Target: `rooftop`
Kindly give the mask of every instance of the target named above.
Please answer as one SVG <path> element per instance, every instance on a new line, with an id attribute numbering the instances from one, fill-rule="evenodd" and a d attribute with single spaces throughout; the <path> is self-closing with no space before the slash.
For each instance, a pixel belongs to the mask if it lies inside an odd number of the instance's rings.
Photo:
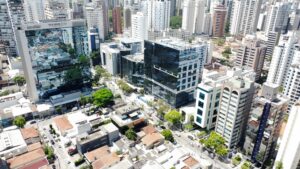
<path id="1" fill-rule="evenodd" d="M 153 133 L 157 131 L 153 125 L 149 125 L 147 126 L 142 128 L 142 130 L 146 135 L 149 134 Z"/>
<path id="2" fill-rule="evenodd" d="M 108 146 L 104 146 L 99 148 L 98 148 L 94 150 L 84 154 L 84 155 L 90 163 L 91 163 L 109 154 L 110 154 L 110 150 Z"/>
<path id="3" fill-rule="evenodd" d="M 42 148 L 42 146 L 40 142 L 36 142 L 38 143 L 34 143 L 27 146 L 27 148 L 28 152 L 33 151 L 37 149 Z"/>
<path id="4" fill-rule="evenodd" d="M 194 49 L 199 47 L 203 44 L 199 42 L 195 43 L 194 42 L 192 43 L 187 42 L 183 40 L 176 38 L 169 38 L 165 39 L 160 39 L 155 41 L 151 41 L 156 43 L 158 44 L 172 48 L 178 50 L 182 51 L 185 50 Z"/>
<path id="5" fill-rule="evenodd" d="M 93 133 L 89 134 L 82 135 L 84 136 L 79 136 L 78 135 L 77 140 L 80 144 L 84 144 L 91 141 L 92 140 L 94 140 L 104 136 L 108 134 L 107 133 L 101 130 L 97 131 Z"/>
<path id="6" fill-rule="evenodd" d="M 130 55 L 122 56 L 128 60 L 132 61 L 133 62 L 144 62 L 144 54 L 139 53 L 137 54 Z"/>
<path id="7" fill-rule="evenodd" d="M 184 160 L 183 161 L 187 166 L 191 168 L 196 165 L 200 163 L 196 160 L 196 159 L 191 156 L 189 156 Z"/>
<path id="8" fill-rule="evenodd" d="M 58 116 L 60 117 L 56 117 L 54 120 L 55 123 L 57 127 L 61 132 L 65 132 L 65 131 L 73 128 L 72 124 L 71 124 L 67 118 L 68 117 L 62 116 Z"/>
<path id="9" fill-rule="evenodd" d="M 25 140 L 24 140 L 22 135 L 20 131 L 21 130 L 15 129 L 14 130 L 10 130 L 1 132 L 0 135 L 0 152 L 5 151 L 11 148 L 15 148 L 19 146 L 26 146 Z"/>
<path id="10" fill-rule="evenodd" d="M 16 168 L 21 166 L 25 166 L 31 163 L 31 162 L 44 159 L 45 155 L 45 154 L 42 148 L 39 148 L 39 149 L 23 154 L 14 158 L 8 160 L 8 162 L 10 166 L 10 168 Z"/>
<path id="11" fill-rule="evenodd" d="M 23 137 L 25 140 L 31 138 L 39 137 L 39 132 L 33 127 L 29 127 L 31 128 L 26 128 L 20 129 L 21 131 L 21 133 Z"/>
<path id="12" fill-rule="evenodd" d="M 159 133 L 150 133 L 152 134 L 147 134 L 146 136 L 141 139 L 142 143 L 147 146 L 149 146 L 156 143 L 157 142 L 165 138 Z"/>

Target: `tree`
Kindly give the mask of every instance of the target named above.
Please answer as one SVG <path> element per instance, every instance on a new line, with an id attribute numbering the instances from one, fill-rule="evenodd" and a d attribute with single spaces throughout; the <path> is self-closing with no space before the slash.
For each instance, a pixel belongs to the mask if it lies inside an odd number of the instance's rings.
<path id="1" fill-rule="evenodd" d="M 182 17 L 180 16 L 172 16 L 170 20 L 170 27 L 173 29 L 177 29 L 181 28 L 182 22 Z"/>
<path id="2" fill-rule="evenodd" d="M 283 169 L 283 163 L 281 161 L 277 161 L 276 164 L 276 165 L 275 169 Z"/>
<path id="3" fill-rule="evenodd" d="M 127 94 L 129 94 L 133 92 L 134 91 L 132 87 L 130 87 L 127 83 L 122 80 L 118 80 L 117 83 L 121 90 Z"/>
<path id="4" fill-rule="evenodd" d="M 99 65 L 101 61 L 100 56 L 100 52 L 98 49 L 97 51 L 93 51 L 90 55 L 90 57 L 92 60 L 93 67 L 94 66 Z"/>
<path id="5" fill-rule="evenodd" d="M 125 136 L 130 140 L 136 140 L 137 136 L 137 135 L 133 129 L 131 128 L 130 128 L 125 132 Z"/>
<path id="6" fill-rule="evenodd" d="M 245 161 L 241 167 L 241 169 L 250 169 L 251 165 L 250 162 L 246 161 L 246 163 Z"/>
<path id="7" fill-rule="evenodd" d="M 164 129 L 161 133 L 165 138 L 165 140 L 167 140 L 171 142 L 174 142 L 174 138 L 172 133 L 171 130 L 167 129 Z"/>
<path id="8" fill-rule="evenodd" d="M 189 131 L 191 131 L 193 129 L 193 125 L 189 123 L 185 125 L 184 128 Z"/>
<path id="9" fill-rule="evenodd" d="M 217 133 L 213 131 L 213 133 L 212 131 L 207 139 L 201 139 L 200 142 L 206 147 L 215 151 L 216 154 L 220 156 L 226 156 L 228 152 L 228 150 L 225 145 L 225 140 L 222 136 Z"/>
<path id="10" fill-rule="evenodd" d="M 84 55 L 80 55 L 78 59 L 79 64 L 84 67 L 85 66 L 89 66 L 90 62 L 88 57 Z"/>
<path id="11" fill-rule="evenodd" d="M 45 146 L 44 149 L 45 154 L 47 155 L 47 159 L 53 159 L 54 157 L 54 153 L 53 149 L 49 146 Z"/>
<path id="12" fill-rule="evenodd" d="M 26 82 L 25 78 L 22 76 L 15 76 L 13 79 L 14 83 L 15 83 L 19 86 L 23 86 Z"/>
<path id="13" fill-rule="evenodd" d="M 165 115 L 164 117 L 165 119 L 166 120 L 173 125 L 178 124 L 180 121 L 182 117 L 180 113 L 179 112 L 175 110 L 172 110 L 166 114 Z"/>
<path id="14" fill-rule="evenodd" d="M 113 101 L 113 96 L 112 92 L 108 89 L 106 88 L 102 88 L 104 89 L 97 90 L 97 91 L 93 93 L 93 104 L 97 106 L 102 107 L 106 106 L 108 104 Z"/>
<path id="15" fill-rule="evenodd" d="M 66 85 L 75 86 L 83 84 L 83 80 L 82 71 L 79 67 L 74 67 L 76 68 L 72 68 L 66 71 L 64 75 L 64 80 Z"/>
<path id="16" fill-rule="evenodd" d="M 13 124 L 19 127 L 19 128 L 23 128 L 26 123 L 26 121 L 24 117 L 23 116 L 19 116 L 17 117 L 13 120 Z"/>

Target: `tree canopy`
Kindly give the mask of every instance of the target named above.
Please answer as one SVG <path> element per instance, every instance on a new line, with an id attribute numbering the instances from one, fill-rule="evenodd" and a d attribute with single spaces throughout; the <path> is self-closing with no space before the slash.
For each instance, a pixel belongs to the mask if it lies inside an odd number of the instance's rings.
<path id="1" fill-rule="evenodd" d="M 164 117 L 165 119 L 166 120 L 173 125 L 179 123 L 182 117 L 180 113 L 179 112 L 175 110 L 173 110 L 169 111 L 167 114 L 166 113 Z"/>
<path id="2" fill-rule="evenodd" d="M 108 104 L 113 101 L 113 94 L 109 89 L 105 88 L 98 90 L 94 93 L 93 94 L 93 104 L 98 105 L 96 106 L 102 107 L 106 106 Z"/>
<path id="3" fill-rule="evenodd" d="M 177 29 L 181 28 L 182 22 L 182 17 L 180 16 L 172 16 L 170 20 L 170 27 L 173 29 Z"/>
<path id="4" fill-rule="evenodd" d="M 13 120 L 13 124 L 19 127 L 19 128 L 23 128 L 26 123 L 26 121 L 24 117 L 23 116 L 19 116 L 17 117 Z"/>
<path id="5" fill-rule="evenodd" d="M 132 87 L 130 87 L 127 83 L 122 80 L 118 80 L 117 83 L 121 90 L 127 94 L 129 94 L 133 92 L 134 91 Z"/>
<path id="6" fill-rule="evenodd" d="M 167 129 L 164 129 L 161 133 L 165 138 L 165 140 L 167 140 L 171 142 L 174 142 L 174 138 L 172 133 L 171 130 Z"/>
<path id="7" fill-rule="evenodd" d="M 200 142 L 206 147 L 214 150 L 216 154 L 220 155 L 221 156 L 226 156 L 228 152 L 228 150 L 225 145 L 225 140 L 222 136 L 217 133 L 213 131 L 213 133 L 212 131 L 207 139 L 201 139 Z"/>
<path id="8" fill-rule="evenodd" d="M 19 86 L 23 86 L 26 82 L 25 78 L 22 76 L 15 76 L 13 79 L 14 83 L 15 83 Z"/>
<path id="9" fill-rule="evenodd" d="M 125 132 L 125 136 L 130 140 L 136 140 L 137 136 L 137 135 L 133 129 L 131 128 L 130 128 Z"/>

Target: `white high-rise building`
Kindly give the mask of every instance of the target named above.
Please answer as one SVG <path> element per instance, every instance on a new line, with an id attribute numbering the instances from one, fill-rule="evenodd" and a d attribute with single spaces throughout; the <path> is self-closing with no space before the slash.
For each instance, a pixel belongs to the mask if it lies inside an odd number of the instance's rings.
<path id="1" fill-rule="evenodd" d="M 285 128 L 284 134 L 282 139 L 280 145 L 276 158 L 274 168 L 275 169 L 276 165 L 277 162 L 281 162 L 283 166 L 284 169 L 294 169 L 299 168 L 300 164 L 300 139 L 299 135 L 300 121 L 300 103 L 296 103 L 292 108 L 289 116 L 287 124 Z"/>
<path id="2" fill-rule="evenodd" d="M 219 71 L 210 71 L 205 69 L 203 74 L 202 81 L 197 87 L 196 102 L 196 109 L 194 117 L 195 117 L 195 124 L 199 126 L 208 130 L 212 129 L 215 127 L 219 110 L 220 101 L 221 95 L 223 89 L 223 85 L 227 82 L 230 81 L 236 77 L 247 77 L 253 80 L 255 79 L 255 73 L 250 69 L 245 69 L 235 68 L 226 72 Z"/>
<path id="3" fill-rule="evenodd" d="M 99 36 L 101 40 L 104 40 L 105 38 L 108 34 L 107 25 L 105 25 L 105 14 L 104 16 L 105 11 L 103 2 L 99 1 L 95 1 L 86 5 L 85 10 L 87 22 L 87 25 L 88 29 L 97 28 L 98 30 Z"/>
<path id="4" fill-rule="evenodd" d="M 170 20 L 170 12 L 171 4 L 170 0 L 146 0 L 141 2 L 141 9 L 145 16 L 146 15 L 147 16 L 148 28 L 149 29 L 153 31 L 161 31 L 166 30 L 169 28 Z"/>
<path id="5" fill-rule="evenodd" d="M 287 30 L 289 19 L 289 15 L 291 8 L 291 3 L 287 2 L 276 2 L 276 3 L 269 6 L 269 11 L 268 9 L 267 17 L 265 25 L 265 32 L 266 36 L 270 31 L 273 31 L 285 33 L 286 29 Z"/>
<path id="6" fill-rule="evenodd" d="M 27 22 L 32 21 L 36 21 L 43 20 L 45 19 L 44 12 L 44 0 L 24 0 L 24 4 L 23 2 L 25 17 Z"/>
<path id="7" fill-rule="evenodd" d="M 299 100 L 300 96 L 300 81 L 299 83 L 300 75 L 300 44 L 298 43 L 299 44 L 295 44 L 293 48 L 293 60 L 291 66 L 288 66 L 288 70 L 287 75 L 284 82 L 284 95 L 288 96 L 290 99 L 289 109 L 293 105 Z"/>
<path id="8" fill-rule="evenodd" d="M 231 22 L 230 29 L 230 34 L 235 35 L 240 34 L 244 35 L 249 34 L 256 32 L 257 25 L 259 17 L 261 5 L 261 0 L 233 0 L 232 5 L 232 11 L 230 19 L 230 24 Z"/>
<path id="9" fill-rule="evenodd" d="M 269 71 L 267 79 L 267 82 L 272 83 L 279 85 L 284 86 L 285 78 L 287 75 L 288 70 L 292 62 L 293 58 L 293 54 L 295 43 L 297 43 L 297 34 L 295 33 L 289 32 L 288 34 L 280 37 L 279 43 L 274 49 L 271 62 Z"/>
<path id="10" fill-rule="evenodd" d="M 215 131 L 225 138 L 227 147 L 231 148 L 237 145 L 241 140 L 241 138 L 246 129 L 246 125 L 251 107 L 251 105 L 255 88 L 254 85 L 254 81 L 248 78 L 243 77 L 235 77 L 226 82 L 223 86 L 222 94 L 221 94 L 219 110 Z"/>
<path id="11" fill-rule="evenodd" d="M 131 32 L 132 38 L 138 39 L 141 40 L 147 40 L 148 38 L 147 21 L 147 17 L 141 12 L 137 12 L 136 14 L 132 15 L 131 22 L 131 27 L 132 31 Z"/>
<path id="12" fill-rule="evenodd" d="M 188 0 L 184 2 L 183 9 L 183 10 L 182 29 L 185 30 L 190 31 L 188 32 L 200 34 L 204 32 L 203 29 L 204 31 L 205 24 L 204 26 L 205 20 L 205 4 L 203 0 Z"/>

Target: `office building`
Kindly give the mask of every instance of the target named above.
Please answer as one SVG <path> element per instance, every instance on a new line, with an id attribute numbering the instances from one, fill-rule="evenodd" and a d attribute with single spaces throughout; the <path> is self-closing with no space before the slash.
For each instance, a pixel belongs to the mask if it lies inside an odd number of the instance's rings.
<path id="1" fill-rule="evenodd" d="M 195 124 L 205 129 L 209 130 L 214 129 L 216 124 L 219 108 L 223 86 L 227 81 L 229 81 L 235 77 L 244 76 L 254 80 L 255 74 L 252 69 L 246 69 L 235 68 L 226 71 L 216 70 L 210 70 L 204 69 L 202 80 L 200 84 L 198 84 L 196 94 L 195 116 Z"/>
<path id="2" fill-rule="evenodd" d="M 256 74 L 256 76 L 255 80 L 259 80 L 259 79 L 261 76 L 262 70 L 264 65 L 264 61 L 266 53 L 266 46 L 259 40 L 254 36 L 252 35 L 247 35 L 243 40 L 241 47 L 238 50 L 235 62 L 235 66 L 241 67 L 245 67 L 252 68 Z"/>
<path id="3" fill-rule="evenodd" d="M 292 62 L 294 54 L 293 55 L 294 51 L 295 44 L 297 44 L 297 37 L 298 37 L 297 33 L 294 33 L 290 32 L 286 35 L 282 35 L 279 40 L 279 42 L 277 46 L 275 46 L 273 54 L 267 79 L 267 82 L 272 83 L 278 84 L 279 85 L 284 86 L 285 81 L 285 77 L 287 77 L 287 74 L 289 66 Z"/>
<path id="4" fill-rule="evenodd" d="M 219 112 L 215 129 L 215 131 L 223 137 L 224 137 L 226 144 L 228 148 L 232 148 L 236 146 L 241 143 L 243 138 L 248 118 L 255 89 L 252 79 L 240 76 L 235 77 L 230 79 L 230 80 L 223 84 L 222 92 L 219 105 Z"/>
<path id="5" fill-rule="evenodd" d="M 45 3 L 44 5 L 44 0 L 24 0 L 24 4 L 23 2 L 25 17 L 26 21 L 29 22 L 44 20 L 45 18 L 44 12 L 45 8 L 44 10 Z"/>
<path id="6" fill-rule="evenodd" d="M 233 35 L 242 35 L 251 34 L 255 32 L 256 32 L 258 20 L 259 19 L 261 4 L 261 0 L 233 0 L 232 5 L 232 10 L 230 20 L 230 34 Z"/>
<path id="7" fill-rule="evenodd" d="M 145 70 L 145 80 L 144 84 L 145 88 L 145 91 L 152 94 L 156 97 L 160 98 L 164 100 L 174 107 L 178 107 L 188 103 L 194 100 L 194 91 L 199 81 L 207 51 L 207 44 L 201 43 L 189 43 L 175 39 L 160 39 L 162 40 L 150 41 L 145 41 L 145 50 L 144 54 Z"/>
<path id="8" fill-rule="evenodd" d="M 262 91 L 261 95 L 254 99 L 251 112 L 248 120 L 245 141 L 243 148 L 245 152 L 245 154 L 249 156 L 254 163 L 258 163 L 264 166 L 269 159 L 275 158 L 274 154 L 276 154 L 275 150 L 283 117 L 287 110 L 288 104 L 288 98 L 278 95 L 278 90 L 279 86 L 272 84 L 264 83 L 262 87 Z"/>
<path id="9" fill-rule="evenodd" d="M 135 39 L 127 39 L 123 38 L 125 39 L 121 39 L 119 43 L 114 42 L 108 43 L 102 43 L 100 47 L 101 54 L 101 58 L 102 64 L 101 62 L 102 67 L 108 71 L 111 75 L 120 75 L 121 73 L 121 60 L 122 56 L 131 55 L 142 52 L 142 41 Z"/>
<path id="10" fill-rule="evenodd" d="M 122 34 L 122 24 L 121 11 L 121 7 L 115 7 L 112 12 L 113 25 L 113 29 L 114 33 L 118 34 Z"/>
<path id="11" fill-rule="evenodd" d="M 289 16 L 291 9 L 291 5 L 293 5 L 289 2 L 275 2 L 275 3 L 270 5 L 268 10 L 267 15 L 265 26 L 265 31 L 266 35 L 271 31 L 273 31 L 281 33 L 286 33 L 288 29 Z"/>
<path id="12" fill-rule="evenodd" d="M 138 39 L 143 41 L 148 39 L 147 21 L 147 17 L 141 12 L 137 12 L 137 13 L 132 15 L 131 24 L 131 34 L 132 38 Z"/>
<path id="13" fill-rule="evenodd" d="M 130 55 L 122 56 L 121 61 L 121 77 L 127 81 L 128 82 L 136 86 L 140 86 L 142 87 L 144 83 L 144 54 L 133 54 L 135 55 Z"/>
<path id="14" fill-rule="evenodd" d="M 283 137 L 280 144 L 278 152 L 276 157 L 274 169 L 275 169 L 276 164 L 277 162 L 281 162 L 283 166 L 283 168 L 294 169 L 295 169 L 299 168 L 300 164 L 300 153 L 299 155 L 300 149 L 300 137 L 298 137 L 299 133 L 300 123 L 300 107 L 299 103 L 296 103 L 292 108 L 290 112 L 287 124 L 284 133 Z"/>
<path id="15" fill-rule="evenodd" d="M 205 24 L 204 26 L 205 12 L 205 5 L 204 1 L 200 0 L 188 0 L 184 2 L 183 10 L 182 25 L 182 29 L 188 31 L 192 33 L 201 34 L 205 31 L 203 31 Z"/>
<path id="16" fill-rule="evenodd" d="M 108 35 L 109 28 L 108 17 L 108 10 L 106 5 L 106 0 L 98 0 L 90 3 L 86 4 L 85 8 L 85 12 L 87 23 L 88 29 L 90 29 L 96 27 L 98 30 L 100 39 L 103 41 Z"/>
<path id="17" fill-rule="evenodd" d="M 71 21 L 48 21 L 37 23 L 28 23 L 19 26 L 16 33 L 17 35 L 17 46 L 21 57 L 27 84 L 27 91 L 29 96 L 33 101 L 37 101 L 40 99 L 47 99 L 52 96 L 85 88 L 89 88 L 89 79 L 90 73 L 88 65 L 82 64 L 78 67 L 79 59 L 78 60 L 79 55 L 83 54 L 88 56 L 87 30 L 85 28 L 85 20 L 73 20 Z M 68 76 L 73 76 L 75 72 L 80 73 L 76 75 L 80 78 L 69 78 Z"/>
<path id="18" fill-rule="evenodd" d="M 225 30 L 226 14 L 227 11 L 225 6 L 223 5 L 219 5 L 215 7 L 214 10 L 212 24 L 212 35 L 215 37 L 223 37 L 224 35 Z"/>

